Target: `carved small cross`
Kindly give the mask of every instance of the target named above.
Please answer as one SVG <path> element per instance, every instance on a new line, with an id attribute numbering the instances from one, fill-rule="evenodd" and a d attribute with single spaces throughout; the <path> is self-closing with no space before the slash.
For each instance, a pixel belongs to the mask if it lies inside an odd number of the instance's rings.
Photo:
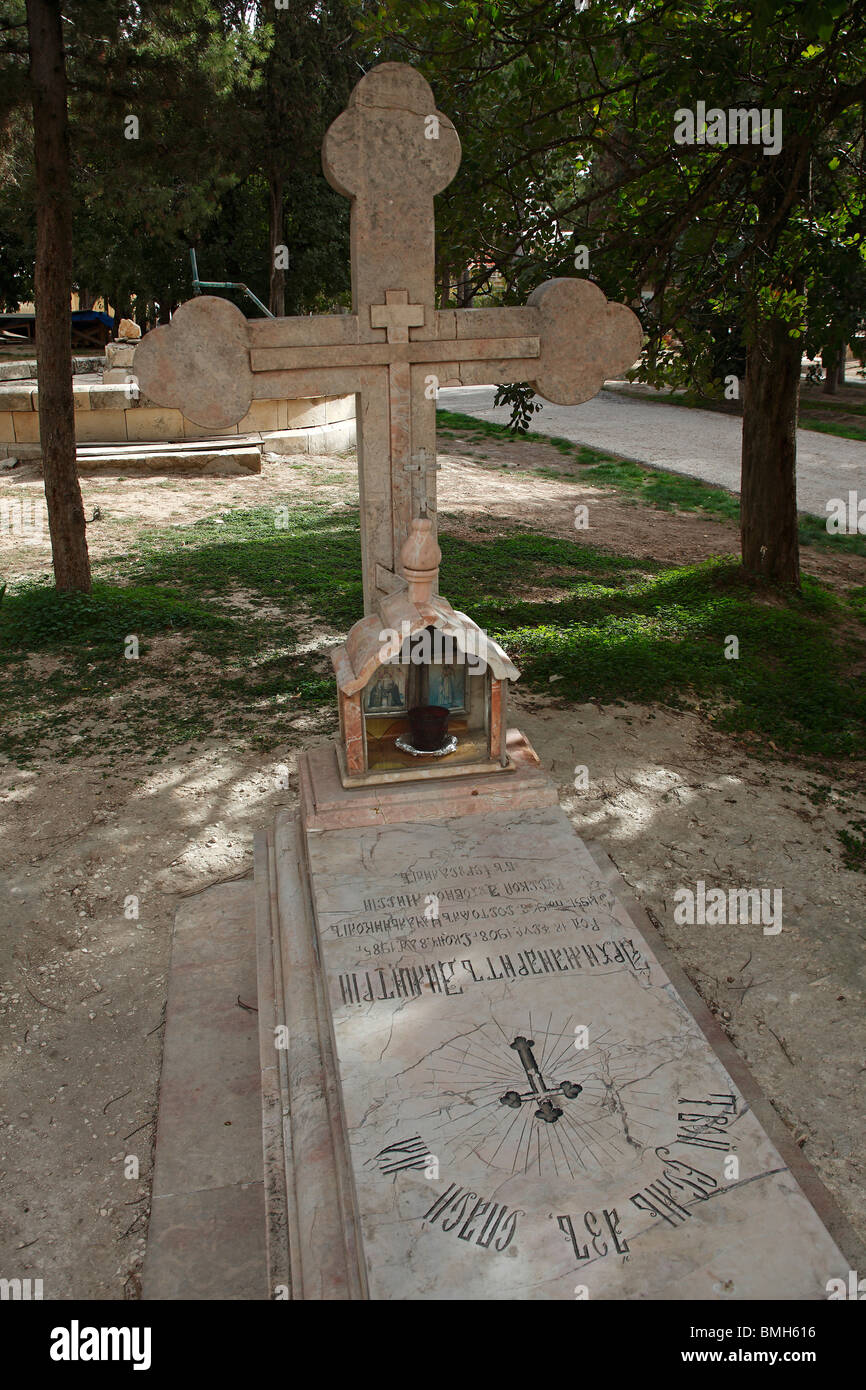
<path id="1" fill-rule="evenodd" d="M 556 1123 L 565 1112 L 555 1103 L 559 1098 L 575 1099 L 583 1089 L 579 1084 L 568 1081 L 550 1086 L 544 1079 L 533 1053 L 534 1040 L 518 1035 L 509 1046 L 517 1051 L 531 1090 L 523 1093 L 511 1089 L 500 1097 L 500 1103 L 508 1107 L 518 1109 L 526 1102 L 539 1102 L 534 1116 L 550 1123 Z"/>
<path id="2" fill-rule="evenodd" d="M 427 480 L 428 471 L 434 473 L 440 469 L 441 465 L 436 458 L 435 455 L 431 456 L 426 449 L 419 449 L 412 455 L 411 462 L 404 466 L 406 473 L 419 473 L 421 485 L 419 500 L 421 515 L 428 516 L 429 506 L 429 500 Z"/>
<path id="3" fill-rule="evenodd" d="M 401 584 L 399 553 L 414 517 L 429 514 L 435 525 L 435 392 L 440 383 L 479 385 L 527 379 L 549 401 L 567 405 L 591 399 L 610 375 L 633 364 L 641 348 L 641 325 L 628 307 L 608 303 L 594 283 L 573 279 L 550 280 L 533 292 L 525 308 L 435 309 L 433 197 L 450 183 L 460 162 L 460 143 L 450 119 L 436 110 L 430 86 L 418 72 L 405 64 L 385 63 L 369 71 L 355 87 L 346 110 L 332 123 L 323 143 L 323 167 L 330 184 L 351 200 L 352 314 L 248 321 L 231 302 L 206 295 L 181 306 L 170 324 L 152 330 L 138 346 L 134 365 L 143 393 L 159 404 L 176 408 L 201 427 L 222 430 L 243 419 L 254 399 L 295 398 L 356 393 L 365 613 Z"/>

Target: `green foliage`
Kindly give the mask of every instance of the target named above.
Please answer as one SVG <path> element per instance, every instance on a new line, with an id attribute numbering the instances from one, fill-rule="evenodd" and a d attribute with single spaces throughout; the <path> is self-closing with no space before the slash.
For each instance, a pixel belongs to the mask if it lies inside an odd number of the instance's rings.
<path id="1" fill-rule="evenodd" d="M 584 243 L 590 250 L 589 273 L 607 295 L 636 305 L 649 338 L 640 377 L 657 385 L 690 385 L 712 395 L 727 374 L 742 376 L 748 343 L 759 315 L 781 316 L 814 347 L 844 340 L 866 308 L 863 260 L 866 151 L 862 137 L 863 73 L 866 63 L 866 11 L 855 1 L 788 0 L 737 7 L 720 0 L 591 4 L 581 11 L 563 0 L 504 0 L 492 10 L 471 0 L 456 0 L 432 14 L 412 0 L 387 0 L 359 22 L 388 55 L 421 62 L 442 107 L 457 121 L 464 144 L 464 167 L 440 202 L 438 237 L 441 264 L 493 263 L 507 281 L 506 301 L 519 303 L 543 278 L 574 274 L 573 247 Z M 700 100 L 708 107 L 782 110 L 782 147 L 771 156 L 754 144 L 675 144 L 674 114 Z"/>
<path id="2" fill-rule="evenodd" d="M 713 719 L 717 728 L 774 741 L 778 748 L 825 756 L 862 756 L 866 750 L 866 694 L 854 671 L 866 652 L 863 634 L 847 646 L 833 632 L 846 607 L 813 581 L 804 581 L 804 596 L 752 589 L 735 566 L 723 560 L 675 569 L 652 568 L 574 543 L 530 536 L 514 536 L 479 544 L 444 536 L 442 543 L 452 600 L 458 608 L 472 602 L 474 616 L 510 651 L 530 688 L 548 691 L 553 676 L 557 697 L 578 702 L 630 700 L 698 709 Z M 724 645 L 729 633 L 739 636 L 740 660 L 725 660 Z M 542 600 L 530 597 L 533 589 L 546 593 Z"/>
<path id="3" fill-rule="evenodd" d="M 305 312 L 348 301 L 348 204 L 326 184 L 320 168 L 320 143 L 326 125 L 339 111 L 359 70 L 351 48 L 351 21 L 343 0 L 298 2 L 278 11 L 272 3 L 238 4 L 222 0 L 71 0 L 64 7 L 75 215 L 73 275 L 76 286 L 106 300 L 120 313 L 132 313 L 147 327 L 193 293 L 188 248 L 196 246 L 204 279 L 244 281 L 267 303 L 271 269 L 269 194 L 275 181 L 284 207 L 283 235 L 291 258 L 286 283 L 286 311 Z M 0 26 L 0 306 L 11 308 L 31 298 L 35 232 L 30 115 L 26 82 L 26 30 L 6 43 Z M 7 11 L 23 14 L 23 5 L 0 0 L 0 23 Z M 126 138 L 131 115 L 138 121 L 137 138 Z"/>
<path id="4" fill-rule="evenodd" d="M 521 383 L 511 383 L 498 386 L 494 398 L 494 406 L 510 405 L 512 409 L 511 428 L 517 434 L 527 434 L 534 414 L 543 408 L 542 402 L 536 399 L 531 387 Z"/>
<path id="5" fill-rule="evenodd" d="M 298 627 L 316 617 L 335 642 L 362 613 L 358 521 L 355 509 L 290 505 L 288 528 L 278 529 L 274 507 L 230 511 L 189 526 L 148 533 L 136 552 L 100 563 L 92 595 L 59 595 L 46 584 L 24 584 L 8 592 L 0 604 L 0 696 L 10 712 L 0 731 L 0 751 L 22 763 L 47 754 L 59 759 L 90 753 L 113 758 L 132 742 L 157 760 L 174 744 L 215 737 L 264 748 L 277 746 L 299 710 L 332 727 L 334 686 L 327 648 L 299 650 Z M 842 601 L 811 580 L 801 595 L 747 584 L 726 560 L 673 569 L 521 530 L 502 535 L 453 536 L 442 516 L 443 569 L 454 606 L 467 609 L 514 654 L 526 685 L 566 700 L 632 700 L 698 710 L 720 729 L 775 742 L 777 749 L 833 757 L 866 754 L 866 694 L 858 674 L 866 653 L 866 588 Z M 733 632 L 740 640 L 740 660 L 724 660 L 724 640 Z M 140 638 L 140 660 L 125 660 L 124 644 L 131 633 Z M 49 671 L 31 666 L 30 653 L 56 662 Z"/>
<path id="6" fill-rule="evenodd" d="M 200 604 L 151 586 L 120 587 L 97 582 L 90 593 L 59 593 L 51 586 L 41 583 L 29 584 L 7 595 L 0 608 L 0 651 L 47 651 L 69 646 L 86 646 L 98 651 L 122 645 L 128 633 L 143 636 L 172 629 L 215 627 L 220 621 Z"/>

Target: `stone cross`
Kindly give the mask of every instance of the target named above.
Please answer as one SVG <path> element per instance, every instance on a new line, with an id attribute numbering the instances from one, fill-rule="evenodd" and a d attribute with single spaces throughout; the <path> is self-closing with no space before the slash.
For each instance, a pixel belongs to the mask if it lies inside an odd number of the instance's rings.
<path id="1" fill-rule="evenodd" d="M 328 129 L 323 146 L 323 168 L 330 184 L 351 200 L 351 259 L 353 302 L 352 313 L 248 321 L 232 302 L 205 295 L 182 305 L 170 324 L 153 329 L 136 349 L 135 368 L 142 392 L 160 405 L 175 407 L 201 428 L 225 429 L 243 418 L 254 399 L 294 398 L 355 393 L 357 425 L 365 614 L 383 597 L 404 585 L 398 556 L 414 517 L 429 516 L 435 525 L 435 396 L 439 385 L 478 385 L 527 380 L 549 402 L 572 405 L 592 398 L 607 377 L 632 365 L 641 350 L 641 328 L 635 315 L 623 305 L 609 303 L 592 281 L 552 279 L 533 291 L 525 307 L 435 309 L 434 196 L 452 181 L 460 161 L 460 141 L 448 117 L 436 110 L 431 89 L 421 74 L 408 65 L 387 62 L 369 71 L 355 86 L 347 108 Z"/>

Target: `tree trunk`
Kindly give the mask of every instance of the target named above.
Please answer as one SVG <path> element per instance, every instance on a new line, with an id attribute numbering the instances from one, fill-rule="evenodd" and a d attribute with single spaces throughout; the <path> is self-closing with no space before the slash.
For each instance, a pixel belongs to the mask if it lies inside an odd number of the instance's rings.
<path id="1" fill-rule="evenodd" d="M 26 0 L 30 56 L 30 81 L 33 101 L 37 232 L 35 275 L 36 340 L 40 432 L 44 480 L 56 588 L 61 591 L 90 591 L 91 579 L 86 537 L 86 522 L 76 466 L 70 313 L 71 299 L 72 227 L 65 61 L 59 0 Z"/>
<path id="2" fill-rule="evenodd" d="M 460 272 L 457 280 L 456 293 L 456 298 L 457 306 L 461 308 L 468 308 L 472 306 L 472 282 L 470 272 L 468 266 Z"/>
<path id="3" fill-rule="evenodd" d="M 277 175 L 269 178 L 269 223 L 270 263 L 269 306 L 270 312 L 279 318 L 285 315 L 285 267 L 276 265 L 276 247 L 284 247 L 283 194 L 283 178 Z"/>
<path id="4" fill-rule="evenodd" d="M 760 320 L 747 355 L 743 413 L 741 491 L 741 539 L 743 568 L 751 575 L 799 586 L 799 551 L 796 496 L 796 430 L 798 414 L 802 344 L 800 338 L 790 338 L 785 322 L 775 318 Z"/>
<path id="5" fill-rule="evenodd" d="M 823 394 L 836 394 L 839 369 L 839 353 L 834 349 L 827 348 L 822 353 L 822 364 L 824 368 L 825 376 L 823 387 Z"/>

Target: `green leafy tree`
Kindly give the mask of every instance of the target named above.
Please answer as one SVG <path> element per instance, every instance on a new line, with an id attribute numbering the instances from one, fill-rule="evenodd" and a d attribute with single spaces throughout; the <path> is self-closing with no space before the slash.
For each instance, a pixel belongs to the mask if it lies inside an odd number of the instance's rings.
<path id="1" fill-rule="evenodd" d="M 362 73 L 352 48 L 353 34 L 349 6 L 342 0 L 295 0 L 287 7 L 277 8 L 268 0 L 258 0 L 253 11 L 254 30 L 262 55 L 256 80 L 240 96 L 238 120 L 251 165 L 267 190 L 268 303 L 272 314 L 285 314 L 288 295 L 299 305 L 302 285 L 309 282 L 344 287 L 344 280 L 333 274 L 330 259 L 347 245 L 347 212 L 345 202 L 324 182 L 320 161 L 321 141 L 327 127 L 343 108 L 353 84 Z"/>
<path id="2" fill-rule="evenodd" d="M 11 219 L 14 235 L 0 263 L 0 288 L 7 302 L 27 285 L 26 260 L 35 241 L 34 291 L 37 317 L 37 363 L 43 468 L 56 585 L 61 590 L 90 590 L 90 575 L 84 514 L 76 469 L 69 310 L 73 282 L 96 286 L 122 310 L 135 295 L 161 294 L 176 276 L 184 237 L 191 222 L 213 214 L 221 181 L 232 181 L 216 154 L 229 140 L 211 151 L 203 111 L 219 117 L 220 105 L 243 76 L 247 32 L 243 15 L 197 0 L 68 0 L 61 14 L 59 0 L 1 0 L 0 23 L 0 123 L 11 144 L 3 150 L 3 200 L 34 212 Z M 129 225 L 135 217 L 138 243 L 150 232 L 162 255 L 135 257 Z M 198 170 L 195 178 L 183 176 L 189 167 Z M 32 127 L 21 121 L 32 109 Z M 76 213 L 78 240 L 73 253 Z"/>
<path id="3" fill-rule="evenodd" d="M 718 0 L 641 0 L 631 4 L 547 0 L 528 6 L 508 0 L 483 5 L 472 0 L 416 6 L 408 0 L 386 0 L 363 27 L 385 56 L 417 62 L 432 82 L 439 102 L 458 123 L 466 154 L 461 174 L 440 202 L 446 213 L 439 223 L 441 255 L 496 263 L 516 299 L 545 276 L 575 272 L 573 252 L 583 244 L 589 249 L 589 274 L 609 296 L 629 300 L 642 314 L 649 338 L 641 375 L 649 381 L 680 379 L 705 387 L 727 372 L 743 376 L 741 535 L 743 565 L 750 574 L 793 584 L 799 583 L 795 469 L 800 360 L 811 313 L 818 317 L 819 283 L 829 275 L 826 248 L 835 240 L 851 252 L 862 239 L 860 193 L 866 182 L 863 131 L 866 59 L 866 8 L 855 0 L 767 0 L 737 7 Z M 693 144 L 675 139 L 681 112 L 696 114 L 698 101 L 707 109 L 768 111 L 771 116 L 764 141 L 720 138 L 719 127 L 695 127 Z M 781 141 L 775 146 L 771 113 L 781 112 Z"/>

